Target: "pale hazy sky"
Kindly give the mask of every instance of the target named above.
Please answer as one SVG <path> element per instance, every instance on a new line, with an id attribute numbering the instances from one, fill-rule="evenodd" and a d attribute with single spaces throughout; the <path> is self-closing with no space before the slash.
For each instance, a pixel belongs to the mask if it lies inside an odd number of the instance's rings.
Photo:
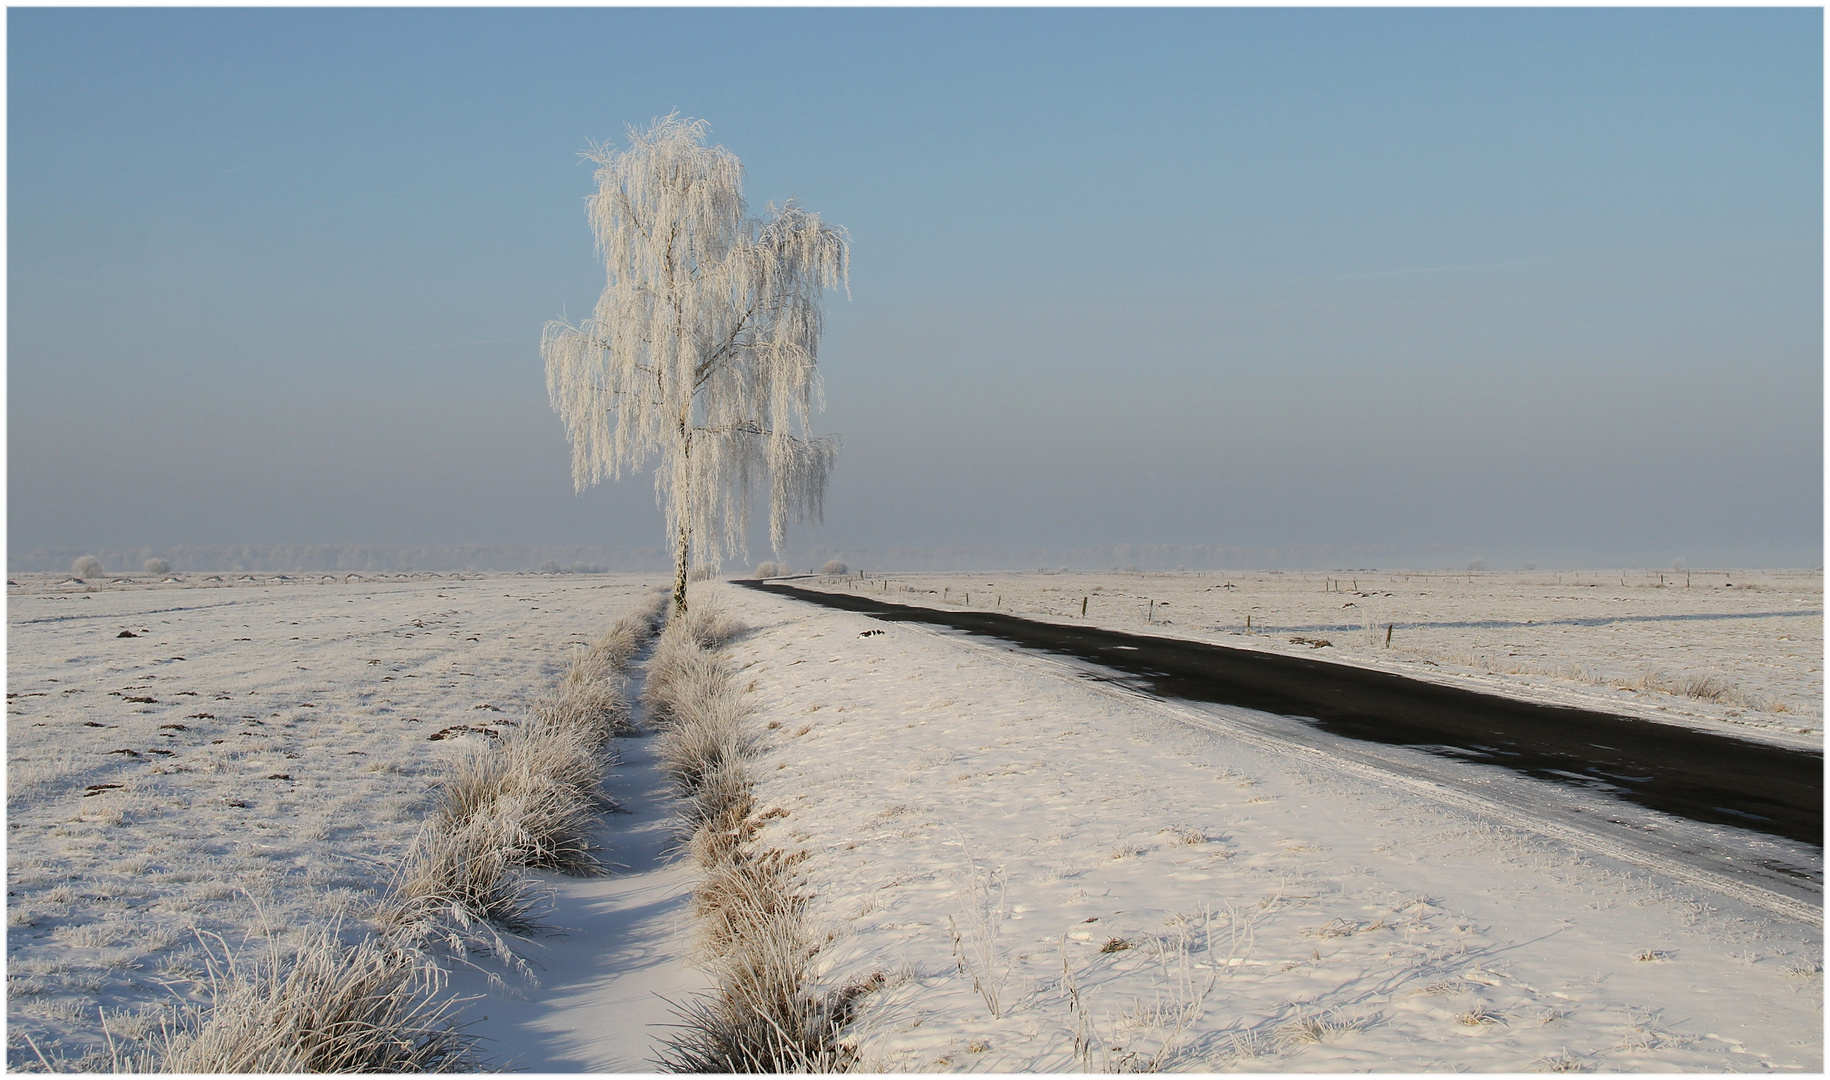
<path id="1" fill-rule="evenodd" d="M 603 283 L 582 212 L 592 175 L 576 151 L 671 111 L 702 118 L 745 163 L 752 207 L 793 196 L 853 235 L 852 299 L 834 296 L 823 358 L 829 407 L 818 426 L 845 439 L 824 528 L 796 531 L 802 546 L 1061 549 L 1123 542 L 1387 551 L 1386 565 L 1419 565 L 1425 551 L 1505 565 L 1820 565 L 1823 521 L 1822 18 L 1820 10 L 9 10 L 8 541 L 12 549 L 230 543 L 505 543 L 659 547 L 661 524 L 646 478 L 572 494 L 564 432 L 546 402 L 537 338 L 546 319 L 588 311 Z"/>

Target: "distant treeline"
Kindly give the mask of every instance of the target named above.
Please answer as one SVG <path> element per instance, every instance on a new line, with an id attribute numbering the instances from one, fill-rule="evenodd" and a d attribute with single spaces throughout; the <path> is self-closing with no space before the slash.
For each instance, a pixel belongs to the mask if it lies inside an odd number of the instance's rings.
<path id="1" fill-rule="evenodd" d="M 309 545 L 190 545 L 120 549 L 43 548 L 9 554 L 10 572 L 67 572 L 77 557 L 94 554 L 109 573 L 140 573 L 149 559 L 163 559 L 174 572 L 397 572 L 422 571 L 669 572 L 672 554 L 662 548 L 625 550 L 578 546 L 490 545 Z M 1008 549 L 988 547 L 884 548 L 813 547 L 786 551 L 786 566 L 805 573 L 836 559 L 856 571 L 937 571 L 1133 570 L 1142 571 L 1276 569 L 1295 570 L 1388 567 L 1463 567 L 1470 557 L 1461 549 L 1399 550 L 1386 548 L 1318 545 L 1275 548 L 1219 545 L 1120 544 L 1060 549 Z M 742 575 L 754 567 L 729 559 L 721 570 L 724 575 Z M 754 552 L 756 560 L 775 559 L 767 550 Z"/>
<path id="2" fill-rule="evenodd" d="M 670 555 L 662 549 L 624 551 L 578 546 L 463 545 L 189 545 L 119 549 L 40 548 L 29 552 L 10 551 L 9 572 L 68 572 L 74 560 L 88 554 L 100 559 L 106 572 L 139 574 L 151 559 L 163 559 L 173 572 L 275 572 L 542 571 L 555 572 L 665 571 L 671 567 Z"/>

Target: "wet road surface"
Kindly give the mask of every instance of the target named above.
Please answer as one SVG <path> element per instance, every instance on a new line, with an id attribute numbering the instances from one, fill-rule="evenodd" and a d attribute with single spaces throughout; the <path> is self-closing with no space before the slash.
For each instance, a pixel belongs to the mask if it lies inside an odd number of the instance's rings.
<path id="1" fill-rule="evenodd" d="M 1823 847 L 1823 755 L 1608 713 L 1527 702 L 1340 664 L 1191 641 L 1035 621 L 1001 613 L 921 608 L 850 595 L 807 590 L 776 582 L 738 582 L 755 589 L 890 621 L 912 621 L 940 625 L 1098 664 L 1131 677 L 1125 681 L 1160 696 L 1230 705 L 1295 717 L 1341 736 L 1417 748 L 1556 782 L 1575 783 L 1663 812 L 1703 822 L 1744 828 Z"/>

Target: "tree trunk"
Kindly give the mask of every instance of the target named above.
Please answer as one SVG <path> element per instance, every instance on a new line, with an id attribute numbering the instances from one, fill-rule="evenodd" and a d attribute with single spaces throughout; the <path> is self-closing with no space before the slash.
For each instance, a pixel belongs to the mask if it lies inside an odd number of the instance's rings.
<path id="1" fill-rule="evenodd" d="M 679 523 L 676 549 L 672 617 L 683 617 L 687 610 L 688 562 L 690 556 L 691 488 L 690 458 L 691 452 L 691 434 L 686 417 L 683 413 L 679 422 L 679 436 L 681 443 L 681 452 L 677 466 L 678 474 L 675 485 L 676 495 L 676 515 Z"/>
<path id="2" fill-rule="evenodd" d="M 686 615 L 687 607 L 688 563 L 690 544 L 690 534 L 683 520 L 679 529 L 676 550 L 676 569 L 673 596 L 673 617 L 680 617 Z"/>

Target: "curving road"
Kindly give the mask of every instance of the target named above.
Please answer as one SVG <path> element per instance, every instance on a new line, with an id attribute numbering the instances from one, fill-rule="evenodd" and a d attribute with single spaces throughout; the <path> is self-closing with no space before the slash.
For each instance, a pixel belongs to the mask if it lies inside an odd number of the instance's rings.
<path id="1" fill-rule="evenodd" d="M 1161 696 L 1237 706 L 1304 719 L 1329 732 L 1362 740 L 1416 747 L 1537 777 L 1602 790 L 1651 809 L 1707 823 L 1736 826 L 1823 847 L 1823 756 L 1626 716 L 1527 702 L 1319 660 L 1097 628 L 1041 622 L 995 612 L 931 609 L 874 600 L 861 596 L 808 590 L 777 582 L 745 582 L 748 587 L 889 621 L 916 621 L 944 626 L 1086 661 L 1130 676 L 1125 680 Z"/>

